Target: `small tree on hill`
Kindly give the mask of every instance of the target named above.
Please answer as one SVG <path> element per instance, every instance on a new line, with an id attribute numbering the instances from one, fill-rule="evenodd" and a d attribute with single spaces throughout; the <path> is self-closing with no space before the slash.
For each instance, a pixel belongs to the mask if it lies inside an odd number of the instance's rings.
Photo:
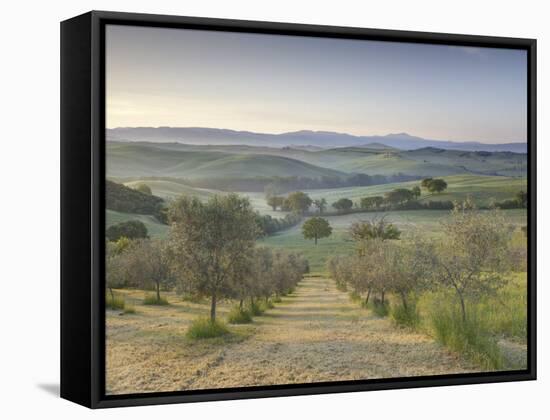
<path id="1" fill-rule="evenodd" d="M 421 187 L 425 189 L 428 189 L 429 185 L 433 179 L 434 178 L 426 178 L 421 181 Z"/>
<path id="2" fill-rule="evenodd" d="M 312 204 L 312 200 L 307 194 L 303 192 L 297 191 L 289 194 L 285 200 L 283 205 L 291 211 L 301 214 L 305 213 L 309 208 Z"/>
<path id="3" fill-rule="evenodd" d="M 421 196 L 421 188 L 418 186 L 416 186 L 411 189 L 411 193 L 412 192 L 414 198 L 417 199 Z"/>
<path id="4" fill-rule="evenodd" d="M 384 202 L 384 198 L 380 196 L 374 196 L 372 197 L 367 197 L 361 198 L 360 203 L 361 208 L 368 209 L 377 209 L 381 207 Z"/>
<path id="5" fill-rule="evenodd" d="M 302 228 L 302 232 L 305 239 L 313 239 L 316 246 L 318 239 L 330 236 L 332 232 L 332 228 L 327 220 L 323 218 L 319 217 L 313 217 L 304 222 Z"/>
<path id="6" fill-rule="evenodd" d="M 447 187 L 447 183 L 442 179 L 432 179 L 427 188 L 432 193 L 440 193 L 446 189 Z"/>
<path id="7" fill-rule="evenodd" d="M 412 191 L 404 188 L 398 188 L 385 194 L 385 200 L 390 204 L 396 205 L 397 204 L 405 203 L 413 199 L 414 196 Z"/>
<path id="8" fill-rule="evenodd" d="M 267 199 L 267 203 L 271 208 L 272 206 L 272 210 L 276 212 L 277 208 L 282 206 L 284 201 L 284 197 L 278 196 L 269 196 Z"/>
<path id="9" fill-rule="evenodd" d="M 325 198 L 321 198 L 313 201 L 313 205 L 318 209 L 320 215 L 322 215 L 327 206 L 327 202 Z"/>
<path id="10" fill-rule="evenodd" d="M 353 201 L 347 198 L 342 198 L 331 205 L 340 212 L 342 212 L 349 211 L 353 206 Z"/>

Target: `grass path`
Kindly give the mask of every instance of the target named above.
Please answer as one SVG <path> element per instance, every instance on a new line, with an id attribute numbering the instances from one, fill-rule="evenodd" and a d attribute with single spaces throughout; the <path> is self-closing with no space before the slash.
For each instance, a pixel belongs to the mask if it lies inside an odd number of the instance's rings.
<path id="1" fill-rule="evenodd" d="M 448 352 L 427 337 L 395 328 L 388 319 L 380 319 L 350 302 L 347 294 L 337 291 L 332 281 L 325 278 L 306 278 L 294 295 L 261 318 L 257 318 L 258 328 L 255 334 L 245 341 L 224 352 L 219 361 L 201 374 L 193 383 L 193 389 L 217 385 L 222 387 L 276 384 L 302 383 L 326 381 L 381 378 L 466 372 L 477 369 L 459 357 Z"/>
<path id="2" fill-rule="evenodd" d="M 303 280 L 293 295 L 286 298 L 261 317 L 257 317 L 252 325 L 231 327 L 236 333 L 233 338 L 221 340 L 206 340 L 190 343 L 183 337 L 187 321 L 178 319 L 182 309 L 174 304 L 163 308 L 147 308 L 146 314 L 127 316 L 108 314 L 107 365 L 107 389 L 109 393 L 122 393 L 164 391 L 228 387 L 396 377 L 471 372 L 479 369 L 458 356 L 449 352 L 425 336 L 394 327 L 389 320 L 379 318 L 349 301 L 347 294 L 337 291 L 332 280 L 312 276 Z"/>

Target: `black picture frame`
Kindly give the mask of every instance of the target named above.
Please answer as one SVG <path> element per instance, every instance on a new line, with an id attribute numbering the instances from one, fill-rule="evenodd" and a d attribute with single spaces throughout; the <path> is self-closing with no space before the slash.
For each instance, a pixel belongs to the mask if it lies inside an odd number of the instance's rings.
<path id="1" fill-rule="evenodd" d="M 536 40 L 511 38 L 309 25 L 95 11 L 61 22 L 61 397 L 91 408 L 128 406 L 346 392 L 532 380 L 536 379 Z M 527 370 L 433 376 L 239 388 L 108 396 L 104 393 L 105 373 L 105 299 L 104 295 L 105 159 L 105 46 L 104 29 L 107 24 L 203 29 L 207 30 L 390 41 L 517 49 L 527 51 L 528 79 L 527 91 L 528 151 L 528 360 Z"/>

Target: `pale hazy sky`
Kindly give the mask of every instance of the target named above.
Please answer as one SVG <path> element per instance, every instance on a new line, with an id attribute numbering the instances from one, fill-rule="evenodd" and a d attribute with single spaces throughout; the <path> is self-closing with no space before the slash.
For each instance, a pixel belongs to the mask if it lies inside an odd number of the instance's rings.
<path id="1" fill-rule="evenodd" d="M 276 133 L 307 129 L 342 132 L 358 135 L 370 135 L 403 132 L 432 139 L 473 140 L 491 143 L 526 141 L 527 111 L 527 68 L 525 51 L 302 37 L 108 25 L 106 31 L 107 127 L 151 126 L 206 127 Z"/>

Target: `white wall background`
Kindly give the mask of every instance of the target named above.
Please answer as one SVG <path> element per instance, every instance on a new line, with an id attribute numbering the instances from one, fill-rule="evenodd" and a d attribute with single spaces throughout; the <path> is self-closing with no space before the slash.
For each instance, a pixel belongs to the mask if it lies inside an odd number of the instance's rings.
<path id="1" fill-rule="evenodd" d="M 111 418 L 124 419 L 179 418 L 198 419 L 293 419 L 399 418 L 446 419 L 518 419 L 530 414 L 537 419 L 548 415 L 550 391 L 548 341 L 549 308 L 547 279 L 550 269 L 545 257 L 550 222 L 545 217 L 550 209 L 546 186 L 550 180 L 550 171 L 544 162 L 550 159 L 547 119 L 549 115 L 550 34 L 549 13 L 543 1 L 463 0 L 454 2 L 419 0 L 370 1 L 233 0 L 229 1 L 201 0 L 173 1 L 163 0 L 45 2 L 21 1 L 3 2 L 0 44 L 2 56 L 0 102 L 3 111 L 0 133 L 0 179 L 2 183 L 0 245 L 2 249 L 0 266 L 2 286 L 0 294 L 0 416 L 6 420 L 42 416 L 64 419 Z M 59 360 L 59 21 L 93 9 L 170 14 L 395 29 L 538 38 L 539 220 L 538 226 L 539 238 L 539 378 L 537 382 L 500 384 L 238 401 L 91 411 L 57 398 Z"/>

